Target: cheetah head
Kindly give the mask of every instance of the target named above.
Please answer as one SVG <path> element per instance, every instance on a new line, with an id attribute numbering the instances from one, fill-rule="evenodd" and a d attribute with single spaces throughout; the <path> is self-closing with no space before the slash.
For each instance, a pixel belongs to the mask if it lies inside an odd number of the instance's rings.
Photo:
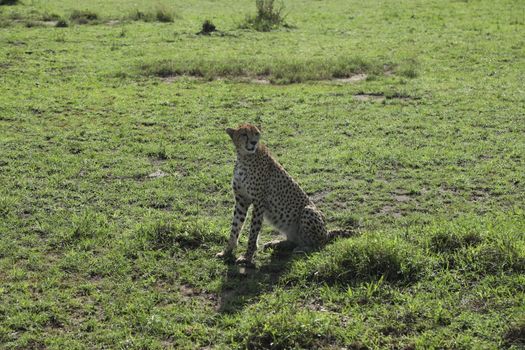
<path id="1" fill-rule="evenodd" d="M 258 128 L 252 125 L 248 124 L 243 124 L 236 129 L 228 128 L 226 129 L 226 133 L 230 136 L 236 148 L 237 152 L 244 155 L 247 154 L 254 154 L 258 147 L 260 136 L 260 132 Z"/>

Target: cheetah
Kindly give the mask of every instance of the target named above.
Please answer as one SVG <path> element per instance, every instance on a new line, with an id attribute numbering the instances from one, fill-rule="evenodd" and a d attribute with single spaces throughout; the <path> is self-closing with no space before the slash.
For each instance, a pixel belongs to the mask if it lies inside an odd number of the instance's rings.
<path id="1" fill-rule="evenodd" d="M 271 154 L 266 146 L 260 142 L 260 132 L 257 127 L 249 124 L 244 124 L 235 129 L 229 128 L 225 131 L 231 138 L 235 146 L 237 158 L 235 164 L 232 184 L 235 200 L 235 205 L 230 237 L 226 247 L 217 257 L 228 259 L 233 259 L 239 235 L 245 220 L 248 209 L 253 204 L 252 219 L 246 253 L 236 260 L 236 264 L 252 265 L 252 259 L 257 249 L 258 236 L 264 219 L 274 226 L 286 238 L 281 241 L 273 241 L 264 245 L 265 249 L 269 247 L 278 248 L 290 248 L 295 247 L 294 252 L 308 252 L 316 249 L 324 245 L 336 235 L 345 235 L 341 232 L 327 232 L 324 216 L 298 184 L 285 170 Z"/>

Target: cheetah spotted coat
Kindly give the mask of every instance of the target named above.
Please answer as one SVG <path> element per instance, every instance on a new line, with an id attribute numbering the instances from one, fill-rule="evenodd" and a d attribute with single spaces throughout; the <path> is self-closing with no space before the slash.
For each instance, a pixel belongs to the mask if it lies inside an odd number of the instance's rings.
<path id="1" fill-rule="evenodd" d="M 237 244 L 239 235 L 245 220 L 248 209 L 253 204 L 253 216 L 250 230 L 247 250 L 244 255 L 237 259 L 237 263 L 251 263 L 257 248 L 257 240 L 264 218 L 301 251 L 308 251 L 316 248 L 326 243 L 329 238 L 327 232 L 323 215 L 296 182 L 272 156 L 264 145 L 259 142 L 260 131 L 254 126 L 246 124 L 236 129 L 226 129 L 235 145 L 237 155 L 232 184 L 235 197 L 235 205 L 230 238 L 226 247 L 218 256 L 232 256 Z"/>

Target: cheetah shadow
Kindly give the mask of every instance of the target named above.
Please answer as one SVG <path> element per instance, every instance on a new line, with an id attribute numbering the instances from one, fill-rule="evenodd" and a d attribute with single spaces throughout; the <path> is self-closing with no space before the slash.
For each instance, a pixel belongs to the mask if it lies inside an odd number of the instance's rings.
<path id="1" fill-rule="evenodd" d="M 270 256 L 268 261 L 265 260 L 259 268 L 246 267 L 235 265 L 228 265 L 228 269 L 224 277 L 219 297 L 219 301 L 217 310 L 221 313 L 234 313 L 241 310 L 248 304 L 253 303 L 255 298 L 260 295 L 272 291 L 277 285 L 282 275 L 287 272 L 293 261 L 301 258 L 301 254 L 295 254 L 290 251 L 274 251 Z"/>

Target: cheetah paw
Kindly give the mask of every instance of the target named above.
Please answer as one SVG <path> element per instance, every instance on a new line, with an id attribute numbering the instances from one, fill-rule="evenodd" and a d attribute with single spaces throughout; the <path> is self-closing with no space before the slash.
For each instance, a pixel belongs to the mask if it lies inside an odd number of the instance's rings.
<path id="1" fill-rule="evenodd" d="M 246 267 L 253 267 L 255 266 L 253 262 L 249 259 L 247 258 L 243 255 L 236 259 L 235 264 L 240 265 L 242 265 Z"/>
<path id="2" fill-rule="evenodd" d="M 234 259 L 234 257 L 233 252 L 229 251 L 221 251 L 214 256 L 217 258 L 222 259 L 226 261 L 233 261 Z"/>

